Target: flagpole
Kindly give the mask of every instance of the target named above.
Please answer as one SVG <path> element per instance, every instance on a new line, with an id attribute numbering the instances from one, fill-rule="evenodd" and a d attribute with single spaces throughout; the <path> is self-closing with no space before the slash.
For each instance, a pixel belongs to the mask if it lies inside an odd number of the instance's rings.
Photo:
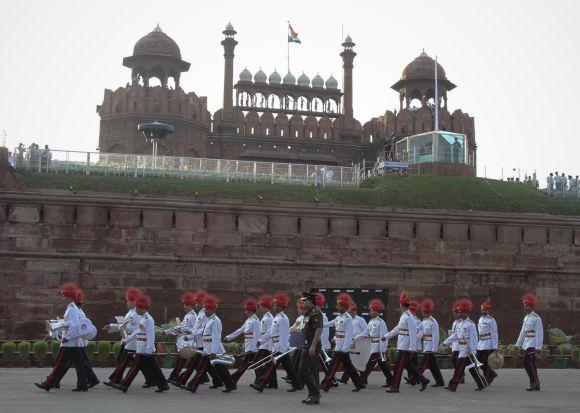
<path id="1" fill-rule="evenodd" d="M 435 62 L 435 131 L 439 131 L 439 116 L 438 112 L 439 108 L 438 85 L 438 74 L 437 65 L 438 65 L 437 61 L 437 57 L 436 55 Z"/>
<path id="2" fill-rule="evenodd" d="M 288 25 L 286 32 L 287 50 L 287 65 L 288 73 L 290 73 L 289 58 L 289 46 L 290 42 L 288 37 L 289 35 L 289 25 L 290 25 L 289 21 L 287 21 Z"/>

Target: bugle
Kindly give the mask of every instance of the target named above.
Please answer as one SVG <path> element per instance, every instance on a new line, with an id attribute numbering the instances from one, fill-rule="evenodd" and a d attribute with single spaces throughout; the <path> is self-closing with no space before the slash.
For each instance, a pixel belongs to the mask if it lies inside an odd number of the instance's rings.
<path id="1" fill-rule="evenodd" d="M 485 388 L 489 388 L 489 384 L 483 373 L 480 368 L 483 364 L 479 362 L 473 350 L 468 343 L 468 354 L 471 364 L 465 367 L 465 373 L 472 368 L 474 369 L 475 373 L 483 384 Z"/>

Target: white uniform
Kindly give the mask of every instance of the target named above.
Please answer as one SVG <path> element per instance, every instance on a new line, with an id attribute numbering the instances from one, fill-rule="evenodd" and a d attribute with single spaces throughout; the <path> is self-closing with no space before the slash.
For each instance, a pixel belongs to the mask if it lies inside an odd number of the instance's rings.
<path id="1" fill-rule="evenodd" d="M 272 314 L 268 310 L 262 317 L 260 324 L 260 338 L 266 335 L 270 330 L 273 320 Z M 259 350 L 265 350 L 272 351 L 272 340 L 267 340 L 263 341 L 259 340 Z"/>
<path id="2" fill-rule="evenodd" d="M 296 320 L 295 322 L 290 329 L 292 331 L 302 331 L 304 323 L 304 315 L 299 315 Z"/>
<path id="3" fill-rule="evenodd" d="M 353 320 L 353 336 L 356 336 L 366 330 L 367 324 L 367 322 L 361 317 L 355 314 L 356 315 L 352 316 Z"/>
<path id="4" fill-rule="evenodd" d="M 207 320 L 204 327 L 202 335 L 203 339 L 203 348 L 204 354 L 209 354 L 220 355 L 225 353 L 225 350 L 221 342 L 222 329 L 222 325 L 221 321 L 217 315 L 213 314 Z"/>
<path id="5" fill-rule="evenodd" d="M 516 344 L 517 347 L 520 347 L 525 350 L 529 348 L 534 348 L 540 350 L 542 349 L 543 341 L 543 327 L 541 319 L 538 314 L 532 311 L 524 317 L 522 328 Z"/>
<path id="6" fill-rule="evenodd" d="M 270 329 L 260 340 L 261 343 L 267 340 L 272 342 L 272 350 L 270 351 L 283 353 L 289 350 L 289 340 L 290 330 L 289 321 L 287 317 L 283 312 L 279 312 L 273 319 Z"/>
<path id="7" fill-rule="evenodd" d="M 388 340 L 396 335 L 398 336 L 397 341 L 397 349 L 403 351 L 417 351 L 417 335 L 415 319 L 412 313 L 408 309 L 402 313 L 398 324 L 388 333 L 384 336 L 388 342 Z"/>
<path id="8" fill-rule="evenodd" d="M 63 318 L 67 325 L 67 328 L 63 335 L 63 339 L 68 340 L 65 342 L 61 342 L 61 347 L 79 347 L 83 346 L 83 339 L 76 336 L 79 324 L 80 318 L 80 313 L 78 307 L 72 302 L 68 304 L 68 305 Z"/>
<path id="9" fill-rule="evenodd" d="M 193 339 L 197 348 L 203 348 L 204 346 L 203 339 L 202 335 L 206 324 L 208 319 L 205 313 L 205 309 L 201 309 L 197 314 L 192 332 L 188 335 L 188 339 Z"/>
<path id="10" fill-rule="evenodd" d="M 129 309 L 122 322 L 129 321 L 124 325 L 125 334 L 125 338 L 131 335 L 138 327 L 140 317 L 137 313 L 135 309 Z M 136 341 L 132 341 L 131 343 L 125 343 L 125 350 L 136 351 Z M 109 325 L 109 331 L 114 332 L 119 331 L 118 324 L 114 323 Z"/>
<path id="11" fill-rule="evenodd" d="M 423 326 L 422 322 L 418 316 L 414 315 L 417 334 L 417 351 L 423 351 L 422 339 L 424 334 Z"/>
<path id="12" fill-rule="evenodd" d="M 348 312 L 344 312 L 338 316 L 333 320 L 325 324 L 329 327 L 335 327 L 335 346 L 334 350 L 338 352 L 348 352 L 353 342 L 353 321 L 351 316 Z"/>
<path id="13" fill-rule="evenodd" d="M 328 319 L 325 313 L 322 313 L 323 321 L 323 328 L 321 336 L 321 341 L 322 349 L 327 350 L 331 349 L 331 344 L 329 338 L 329 327 L 325 325 L 328 324 Z"/>
<path id="14" fill-rule="evenodd" d="M 146 313 L 140 317 L 137 329 L 129 336 L 125 340 L 126 346 L 133 342 L 136 342 L 136 354 L 147 354 L 152 355 L 155 351 L 155 326 L 153 318 L 147 313 Z"/>
<path id="15" fill-rule="evenodd" d="M 258 348 L 258 343 L 260 339 L 260 321 L 254 313 L 252 316 L 248 317 L 242 326 L 227 336 L 226 337 L 227 340 L 230 341 L 242 334 L 244 335 L 244 352 L 249 353 L 257 352 Z"/>
<path id="16" fill-rule="evenodd" d="M 468 317 L 467 319 L 459 321 L 456 328 L 456 332 L 452 333 L 443 343 L 447 346 L 457 339 L 458 346 L 459 358 L 465 358 L 469 356 L 469 346 L 474 353 L 476 351 L 478 343 L 477 336 L 477 330 L 475 325 Z"/>
<path id="17" fill-rule="evenodd" d="M 381 341 L 381 338 L 388 334 L 388 330 L 385 322 L 379 315 L 369 321 L 367 326 L 364 331 L 354 337 L 354 341 L 364 338 L 371 338 L 371 353 L 386 352 L 387 348 L 387 341 Z"/>
<path id="18" fill-rule="evenodd" d="M 429 316 L 422 321 L 423 331 L 423 335 L 422 339 L 423 343 L 423 353 L 433 352 L 437 352 L 439 347 L 440 334 L 439 333 L 439 326 L 437 321 L 433 316 Z"/>
<path id="19" fill-rule="evenodd" d="M 495 319 L 489 315 L 484 315 L 479 318 L 478 325 L 478 335 L 479 339 L 478 343 L 477 350 L 498 350 L 498 333 L 497 324 Z"/>
<path id="20" fill-rule="evenodd" d="M 459 325 L 461 321 L 457 319 L 453 322 L 451 330 L 451 334 L 459 332 L 458 331 Z M 459 345 L 457 340 L 454 340 L 452 343 L 451 348 L 452 352 L 456 352 L 459 351 Z"/>

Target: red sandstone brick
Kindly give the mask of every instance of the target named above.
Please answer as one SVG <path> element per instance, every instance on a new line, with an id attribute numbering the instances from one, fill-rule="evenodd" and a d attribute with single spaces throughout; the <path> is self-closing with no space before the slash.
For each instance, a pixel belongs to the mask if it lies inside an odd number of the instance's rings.
<path id="1" fill-rule="evenodd" d="M 50 224 L 69 225 L 74 222 L 74 207 L 70 206 L 45 205 L 43 208 L 43 223 Z"/>
<path id="2" fill-rule="evenodd" d="M 291 216 L 285 216 L 271 215 L 270 218 L 270 234 L 292 235 L 298 233 L 298 218 Z"/>
<path id="3" fill-rule="evenodd" d="M 470 240 L 473 242 L 495 242 L 496 234 L 496 229 L 495 225 L 481 224 L 470 224 Z"/>
<path id="4" fill-rule="evenodd" d="M 468 225 L 463 223 L 443 223 L 443 239 L 447 241 L 468 241 Z"/>
<path id="5" fill-rule="evenodd" d="M 544 227 L 533 227 L 526 226 L 524 229 L 524 242 L 528 243 L 545 244 L 547 241 L 547 229 Z"/>
<path id="6" fill-rule="evenodd" d="M 498 241 L 501 242 L 514 243 L 518 243 L 522 242 L 522 229 L 520 226 L 502 225 L 498 225 Z"/>
<path id="7" fill-rule="evenodd" d="M 110 211 L 110 225 L 114 227 L 123 228 L 135 228 L 140 226 L 140 210 L 136 209 L 123 209 L 111 208 Z"/>
<path id="8" fill-rule="evenodd" d="M 336 236 L 351 237 L 357 237 L 357 220 L 349 218 L 332 218 L 330 221 L 330 235 Z"/>
<path id="9" fill-rule="evenodd" d="M 36 205 L 11 205 L 9 211 L 9 222 L 19 222 L 38 223 L 40 220 L 40 206 Z"/>
<path id="10" fill-rule="evenodd" d="M 0 225 L 2 225 L 5 223 L 6 219 L 6 211 L 7 205 L 2 203 L 0 203 Z"/>
<path id="11" fill-rule="evenodd" d="M 572 228 L 558 228 L 550 227 L 549 230 L 549 242 L 552 244 L 557 244 L 572 245 L 574 241 L 574 236 Z"/>
<path id="12" fill-rule="evenodd" d="M 328 218 L 301 217 L 300 228 L 300 233 L 305 236 L 320 235 L 325 237 L 328 233 Z"/>
<path id="13" fill-rule="evenodd" d="M 207 232 L 227 233 L 234 232 L 236 223 L 236 214 L 212 213 L 207 213 Z"/>
<path id="14" fill-rule="evenodd" d="M 359 237 L 363 238 L 367 238 L 376 239 L 385 238 L 386 234 L 386 221 L 382 220 L 368 219 L 362 219 L 362 217 L 359 221 Z"/>
<path id="15" fill-rule="evenodd" d="M 416 238 L 423 239 L 434 239 L 439 240 L 441 237 L 441 224 L 436 222 L 417 222 L 416 227 Z"/>
<path id="16" fill-rule="evenodd" d="M 154 210 L 144 209 L 143 212 L 143 227 L 145 228 L 168 229 L 172 228 L 172 224 L 173 212 L 168 210 Z"/>
<path id="17" fill-rule="evenodd" d="M 176 229 L 180 230 L 189 231 L 204 231 L 204 214 L 202 213 L 186 211 L 176 211 Z"/>
<path id="18" fill-rule="evenodd" d="M 394 238 L 398 239 L 409 240 L 413 238 L 413 233 L 414 223 L 407 221 L 389 221 L 388 225 L 389 231 L 389 235 L 388 233 L 389 238 Z"/>
<path id="19" fill-rule="evenodd" d="M 263 215 L 255 215 L 241 214 L 238 218 L 238 231 L 243 234 L 244 233 L 268 233 L 268 217 Z"/>
<path id="20" fill-rule="evenodd" d="M 103 226 L 107 225 L 107 209 L 102 207 L 86 206 L 79 206 L 77 209 L 77 224 L 83 226 Z"/>

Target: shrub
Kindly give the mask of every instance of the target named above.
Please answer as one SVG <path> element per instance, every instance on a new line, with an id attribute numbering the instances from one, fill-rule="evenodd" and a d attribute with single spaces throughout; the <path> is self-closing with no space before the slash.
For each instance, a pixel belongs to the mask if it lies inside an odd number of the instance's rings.
<path id="1" fill-rule="evenodd" d="M 93 360 L 95 356 L 95 354 L 97 350 L 97 344 L 93 341 L 89 341 L 86 346 L 85 349 L 86 354 L 89 360 Z"/>
<path id="2" fill-rule="evenodd" d="M 109 358 L 111 351 L 111 343 L 108 341 L 100 341 L 98 344 L 98 359 L 101 361 L 105 361 Z"/>
<path id="3" fill-rule="evenodd" d="M 38 361 L 44 361 L 47 355 L 48 347 L 48 343 L 44 341 L 37 341 L 33 344 L 32 348 L 34 355 L 35 360 Z"/>
<path id="4" fill-rule="evenodd" d="M 576 347 L 572 350 L 572 358 L 575 363 L 580 363 L 580 348 Z"/>
<path id="5" fill-rule="evenodd" d="M 14 342 L 5 342 L 2 346 L 2 352 L 4 360 L 12 360 L 15 358 L 16 346 Z"/>
<path id="6" fill-rule="evenodd" d="M 395 347 L 389 347 L 388 349 L 389 361 L 391 362 L 395 362 L 397 355 L 397 348 Z"/>
<path id="7" fill-rule="evenodd" d="M 31 350 L 31 343 L 26 341 L 21 341 L 18 346 L 18 350 L 19 356 L 21 360 L 28 360 Z"/>
<path id="8" fill-rule="evenodd" d="M 115 342 L 112 347 L 112 350 L 114 354 L 115 359 L 118 357 L 121 350 L 122 344 L 121 342 Z"/>
<path id="9" fill-rule="evenodd" d="M 50 346 L 50 350 L 53 358 L 56 359 L 60 349 L 61 342 L 57 340 L 52 340 Z"/>

